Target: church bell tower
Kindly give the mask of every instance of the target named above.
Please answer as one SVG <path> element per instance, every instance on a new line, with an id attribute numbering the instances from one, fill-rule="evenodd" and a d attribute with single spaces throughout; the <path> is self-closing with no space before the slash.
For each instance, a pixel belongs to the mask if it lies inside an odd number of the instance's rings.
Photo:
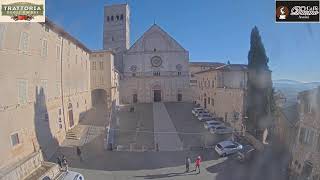
<path id="1" fill-rule="evenodd" d="M 128 4 L 115 4 L 113 5 L 108 5 L 104 7 L 104 18 L 103 41 L 103 49 L 106 50 L 113 50 L 115 54 L 115 64 L 118 69 L 118 70 L 122 71 L 123 64 L 122 60 L 122 56 L 125 51 L 129 49 L 130 45 L 130 13 Z"/>

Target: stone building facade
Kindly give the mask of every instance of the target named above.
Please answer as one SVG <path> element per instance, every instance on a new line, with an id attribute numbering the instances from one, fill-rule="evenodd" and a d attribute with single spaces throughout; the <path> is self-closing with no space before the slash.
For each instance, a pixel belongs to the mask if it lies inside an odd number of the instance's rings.
<path id="1" fill-rule="evenodd" d="M 189 53 L 164 31 L 159 26 L 155 24 L 147 31 L 144 34 L 124 55 L 124 71 L 120 86 L 121 101 L 124 103 L 134 103 L 143 102 L 143 103 L 159 101 L 190 101 L 189 94 L 189 72 L 188 68 L 189 58 Z"/>
<path id="2" fill-rule="evenodd" d="M 298 131 L 294 146 L 293 147 L 292 154 L 293 158 L 291 163 L 290 168 L 292 172 L 292 179 L 311 179 L 318 180 L 320 177 L 320 87 L 312 90 L 305 91 L 298 94 L 298 110 L 299 114 Z"/>
<path id="3" fill-rule="evenodd" d="M 116 4 L 112 5 L 108 5 L 104 7 L 104 18 L 103 41 L 103 50 L 113 50 L 114 54 L 115 64 L 116 68 L 121 72 L 123 71 L 123 55 L 130 47 L 130 10 L 128 4 Z"/>
<path id="4" fill-rule="evenodd" d="M 194 101 L 198 104 L 206 109 L 216 117 L 220 117 L 226 122 L 228 123 L 237 130 L 241 131 L 243 128 L 243 121 L 245 114 L 245 99 L 247 87 L 247 65 L 231 64 L 226 64 L 228 65 L 223 65 L 216 68 L 210 68 L 206 70 L 195 73 L 197 84 L 195 92 L 197 97 Z"/>
<path id="5" fill-rule="evenodd" d="M 110 109 L 112 104 L 119 105 L 119 73 L 114 64 L 114 52 L 106 50 L 102 50 L 100 51 L 93 51 L 90 55 L 91 70 L 90 72 L 91 86 L 90 84 L 92 100 L 93 105 L 100 102 L 106 104 L 108 109 Z"/>
<path id="6" fill-rule="evenodd" d="M 28 171 L 16 165 L 22 162 L 29 162 L 28 159 L 41 148 L 44 158 L 49 158 L 56 150 L 58 146 L 64 139 L 67 131 L 76 125 L 84 112 L 91 108 L 89 50 L 81 43 L 66 32 L 47 19 L 46 23 L 0 23 L 0 83 L 2 84 L 0 100 L 0 124 L 1 128 L 0 135 L 1 148 L 0 149 L 0 168 L 1 176 L 5 176 L 8 172 L 13 172 L 17 175 L 18 179 L 27 175 Z"/>
<path id="7" fill-rule="evenodd" d="M 197 79 L 195 75 L 195 73 L 206 70 L 213 68 L 216 68 L 226 64 L 218 62 L 190 62 L 189 65 L 190 84 L 190 89 L 191 93 L 190 97 L 191 97 L 194 104 L 197 104 L 197 97 L 198 99 L 197 90 L 198 90 L 197 85 L 198 87 Z"/>
<path id="8" fill-rule="evenodd" d="M 158 101 L 191 101 L 189 83 L 189 72 L 188 68 L 189 58 L 189 53 L 180 44 L 161 28 L 154 23 L 129 49 L 130 37 L 130 16 L 129 9 L 127 4 L 118 4 L 105 7 L 104 26 L 104 49 L 115 51 L 115 67 L 121 72 L 121 76 L 119 84 L 120 90 L 120 101 L 125 104 L 132 103 L 148 103 Z"/>

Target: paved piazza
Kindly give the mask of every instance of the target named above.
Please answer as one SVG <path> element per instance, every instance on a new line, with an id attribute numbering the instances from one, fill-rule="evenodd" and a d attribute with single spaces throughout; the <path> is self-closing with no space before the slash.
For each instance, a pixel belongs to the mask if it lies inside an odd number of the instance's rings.
<path id="1" fill-rule="evenodd" d="M 153 113 L 155 141 L 158 150 L 161 151 L 177 151 L 182 150 L 183 146 L 181 141 L 178 135 L 175 127 L 172 121 L 164 104 L 162 103 L 153 103 Z"/>
<path id="2" fill-rule="evenodd" d="M 192 104 L 184 103 L 158 103 L 162 108 L 166 108 L 158 112 L 154 112 L 152 104 L 136 104 L 134 112 L 129 112 L 129 106 L 123 106 L 118 114 L 117 127 L 122 130 L 116 134 L 115 142 L 119 144 L 128 145 L 132 142 L 136 146 L 148 146 L 145 152 L 129 152 L 130 148 L 125 151 L 106 151 L 104 148 L 104 141 L 105 135 L 99 131 L 93 131 L 88 133 L 84 133 L 78 144 L 69 140 L 64 143 L 59 150 L 51 160 L 55 161 L 57 155 L 63 154 L 67 157 L 70 166 L 72 170 L 82 173 L 86 179 L 93 180 L 123 180 L 132 179 L 136 180 L 149 179 L 158 179 L 169 180 L 176 179 L 191 180 L 196 179 L 207 180 L 249 180 L 264 179 L 268 180 L 273 179 L 282 180 L 285 176 L 283 167 L 287 159 L 267 152 L 253 163 L 249 164 L 241 164 L 233 160 L 232 156 L 221 158 L 215 153 L 213 149 L 207 148 L 201 149 L 200 147 L 206 143 L 213 145 L 219 141 L 228 137 L 210 135 L 203 127 L 203 125 L 191 115 Z M 167 141 L 168 145 L 172 146 L 172 142 L 178 141 L 183 144 L 177 143 L 178 147 L 183 146 L 184 150 L 168 151 L 161 151 L 161 144 L 159 153 L 154 149 L 154 139 L 153 130 L 155 126 L 157 118 L 153 118 L 155 113 L 161 113 L 166 119 L 166 123 L 171 129 L 171 131 L 176 131 L 176 139 Z M 98 127 L 102 128 L 105 124 L 107 114 L 103 112 L 102 105 L 92 111 L 90 117 L 80 125 Z M 194 160 L 199 154 L 203 160 L 200 174 L 193 172 L 185 173 L 185 157 L 188 156 L 192 159 L 191 171 L 194 169 Z M 75 145 L 80 145 L 82 152 L 84 161 L 81 163 L 76 154 Z M 135 130 L 143 131 L 144 133 L 140 132 Z"/>

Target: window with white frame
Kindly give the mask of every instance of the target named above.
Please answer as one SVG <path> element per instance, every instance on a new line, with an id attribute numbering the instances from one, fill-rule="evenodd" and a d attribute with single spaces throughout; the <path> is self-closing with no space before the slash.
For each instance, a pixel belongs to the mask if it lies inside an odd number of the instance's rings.
<path id="1" fill-rule="evenodd" d="M 23 80 L 22 79 L 18 80 L 18 102 L 21 104 L 27 103 L 28 98 L 27 95 L 28 84 L 27 80 Z"/>
<path id="2" fill-rule="evenodd" d="M 5 30 L 5 25 L 4 24 L 0 24 L 0 49 L 4 48 L 3 47 L 4 41 L 5 34 L 4 36 Z"/>
<path id="3" fill-rule="evenodd" d="M 102 62 L 100 62 L 100 70 L 103 70 L 104 68 L 104 63 Z"/>
<path id="4" fill-rule="evenodd" d="M 315 135 L 315 132 L 312 130 L 305 128 L 301 127 L 300 130 L 299 139 L 300 143 L 304 144 L 311 145 L 313 144 L 313 140 Z"/>
<path id="5" fill-rule="evenodd" d="M 92 62 L 92 70 L 96 70 L 96 62 Z"/>
<path id="6" fill-rule="evenodd" d="M 17 133 L 15 133 L 10 136 L 11 140 L 11 143 L 13 147 L 19 144 L 20 144 L 19 134 Z"/>
<path id="7" fill-rule="evenodd" d="M 48 41 L 45 39 L 42 40 L 42 45 L 41 56 L 45 56 L 44 57 L 48 55 Z"/>
<path id="8" fill-rule="evenodd" d="M 20 38 L 20 40 L 19 49 L 24 52 L 27 52 L 29 47 L 29 38 L 30 38 L 28 33 L 26 32 L 22 32 Z"/>

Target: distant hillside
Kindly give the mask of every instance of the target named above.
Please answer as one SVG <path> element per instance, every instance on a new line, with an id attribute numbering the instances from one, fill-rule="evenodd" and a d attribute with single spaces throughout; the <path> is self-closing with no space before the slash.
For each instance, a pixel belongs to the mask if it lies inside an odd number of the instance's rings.
<path id="1" fill-rule="evenodd" d="M 306 83 L 293 80 L 283 79 L 279 79 L 281 80 L 273 80 L 273 85 L 275 89 L 280 91 L 286 96 L 287 100 L 287 105 L 291 105 L 293 103 L 297 101 L 297 96 L 299 92 L 315 88 L 319 86 L 320 86 L 320 82 L 312 82 Z"/>

